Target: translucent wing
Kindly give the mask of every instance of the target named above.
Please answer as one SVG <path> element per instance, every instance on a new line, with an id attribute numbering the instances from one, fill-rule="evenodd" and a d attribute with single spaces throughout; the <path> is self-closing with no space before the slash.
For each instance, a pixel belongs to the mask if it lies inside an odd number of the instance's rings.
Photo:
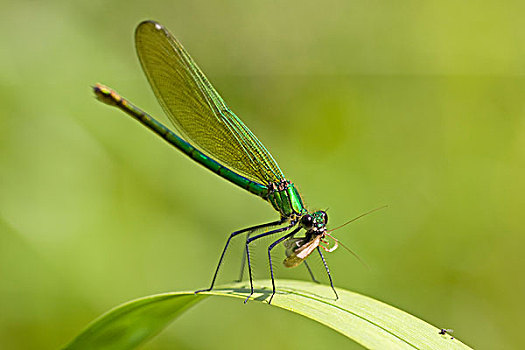
<path id="1" fill-rule="evenodd" d="M 180 43 L 161 25 L 152 21 L 145 21 L 138 25 L 135 33 L 136 49 L 144 71 L 158 100 L 171 121 L 182 135 L 190 142 L 220 162 L 252 180 L 266 184 L 284 179 L 282 172 L 269 152 L 248 128 L 228 107 Z"/>
<path id="2" fill-rule="evenodd" d="M 307 242 L 305 238 L 292 238 L 284 242 L 287 257 L 284 259 L 283 263 L 285 267 L 295 267 L 302 263 L 319 245 L 321 241 L 321 235 L 317 235 Z"/>

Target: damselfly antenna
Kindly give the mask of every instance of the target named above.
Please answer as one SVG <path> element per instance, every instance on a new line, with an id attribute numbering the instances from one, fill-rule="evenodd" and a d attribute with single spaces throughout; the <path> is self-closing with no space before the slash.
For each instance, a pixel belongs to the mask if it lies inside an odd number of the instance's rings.
<path id="1" fill-rule="evenodd" d="M 332 238 L 335 242 L 334 247 L 330 248 L 322 246 L 323 249 L 328 252 L 332 252 L 340 245 L 349 252 L 362 264 L 369 269 L 369 266 L 352 250 L 330 234 L 330 233 L 343 227 L 367 215 L 379 210 L 387 207 L 387 205 L 382 206 L 369 211 L 356 217 L 337 227 L 333 229 L 325 231 L 325 233 L 328 237 Z M 323 242 L 327 244 L 329 242 Z"/>
<path id="2" fill-rule="evenodd" d="M 354 218 L 339 226 L 333 229 L 328 230 L 327 232 L 332 232 L 341 228 L 367 215 L 384 208 L 388 207 L 388 205 L 384 205 L 384 206 L 379 207 L 371 210 Z"/>

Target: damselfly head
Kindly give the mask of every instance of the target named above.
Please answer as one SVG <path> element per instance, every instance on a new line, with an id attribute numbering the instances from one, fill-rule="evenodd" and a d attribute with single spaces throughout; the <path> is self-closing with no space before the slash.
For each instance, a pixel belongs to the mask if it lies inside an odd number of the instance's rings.
<path id="1" fill-rule="evenodd" d="M 323 234 L 326 230 L 326 226 L 328 219 L 328 217 L 325 211 L 317 211 L 310 214 L 309 213 L 302 216 L 300 220 L 300 225 L 310 234 L 318 235 Z"/>

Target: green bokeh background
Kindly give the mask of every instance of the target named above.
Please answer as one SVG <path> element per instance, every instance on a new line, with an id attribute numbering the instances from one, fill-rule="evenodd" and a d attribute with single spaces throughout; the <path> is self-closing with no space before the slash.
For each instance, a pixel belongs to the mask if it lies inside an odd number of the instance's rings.
<path id="1" fill-rule="evenodd" d="M 207 286 L 228 232 L 277 218 L 270 206 L 196 165 L 123 114 L 95 101 L 89 87 L 97 82 L 107 84 L 159 118 L 164 118 L 139 66 L 133 47 L 133 29 L 143 19 L 154 19 L 164 24 L 180 39 L 230 105 L 268 147 L 289 179 L 296 183 L 310 208 L 328 208 L 333 226 L 385 203 L 390 206 L 336 233 L 371 266 L 368 270 L 341 249 L 327 257 L 337 285 L 382 300 L 440 327 L 453 328 L 458 338 L 478 349 L 519 349 L 525 342 L 523 323 L 525 284 L 523 276 L 525 185 L 525 49 L 524 2 L 515 1 L 354 1 L 330 0 L 322 2 L 280 1 L 8 1 L 1 4 L 0 119 L 0 349 L 54 349 L 66 343 L 102 312 L 129 299 L 165 291 L 196 289 Z M 143 348 L 148 349 L 277 349 L 360 348 L 338 334 L 301 317 L 260 304 L 216 299 L 198 305 Z"/>

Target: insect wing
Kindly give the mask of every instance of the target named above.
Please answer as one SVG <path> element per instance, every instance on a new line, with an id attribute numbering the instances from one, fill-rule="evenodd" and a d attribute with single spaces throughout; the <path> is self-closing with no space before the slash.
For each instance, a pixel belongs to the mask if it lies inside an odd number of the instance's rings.
<path id="1" fill-rule="evenodd" d="M 137 27 L 135 37 L 137 52 L 143 69 L 158 100 L 168 117 L 185 139 L 216 159 L 254 181 L 266 184 L 281 181 L 285 177 L 270 153 L 247 127 L 229 108 L 178 40 L 161 25 L 152 21 L 144 21 Z"/>
<path id="2" fill-rule="evenodd" d="M 320 234 L 319 236 L 318 236 L 295 249 L 283 262 L 284 266 L 289 268 L 298 266 L 319 246 L 321 238 Z"/>

